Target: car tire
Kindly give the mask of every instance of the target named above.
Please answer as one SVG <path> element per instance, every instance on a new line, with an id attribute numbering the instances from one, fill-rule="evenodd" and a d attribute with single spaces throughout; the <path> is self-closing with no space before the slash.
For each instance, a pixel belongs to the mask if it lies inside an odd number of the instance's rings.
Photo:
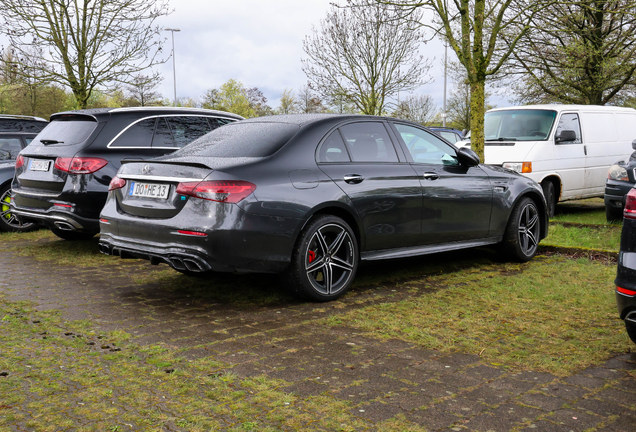
<path id="1" fill-rule="evenodd" d="M 51 228 L 51 231 L 57 236 L 62 239 L 70 241 L 78 241 L 87 240 L 95 236 L 96 233 L 84 232 L 74 231 L 62 230 L 55 228 Z"/>
<path id="2" fill-rule="evenodd" d="M 549 219 L 551 219 L 554 217 L 556 208 L 557 200 L 556 189 L 554 183 L 551 181 L 547 180 L 542 183 L 542 187 L 547 206 L 547 210 Z"/>
<path id="3" fill-rule="evenodd" d="M 625 325 L 627 333 L 632 342 L 636 344 L 636 325 L 632 323 L 625 321 Z"/>
<path id="4" fill-rule="evenodd" d="M 515 206 L 510 216 L 501 246 L 501 252 L 507 258 L 519 262 L 526 262 L 533 258 L 538 250 L 538 246 L 541 229 L 541 219 L 539 213 L 538 207 L 534 201 L 528 197 L 524 197 Z"/>
<path id="5" fill-rule="evenodd" d="M 11 213 L 9 205 L 11 198 L 11 191 L 10 184 L 6 184 L 0 188 L 0 231 L 11 232 L 25 232 L 37 229 L 39 225 L 32 222 L 23 222 L 18 216 Z"/>
<path id="6" fill-rule="evenodd" d="M 605 206 L 606 218 L 607 222 L 613 222 L 622 220 L 623 214 L 623 209 L 619 207 L 615 207 L 610 204 L 609 205 L 606 201 Z"/>
<path id="7" fill-rule="evenodd" d="M 291 264 L 283 276 L 285 283 L 293 293 L 306 299 L 321 302 L 332 301 L 343 295 L 349 288 L 355 276 L 358 265 L 358 248 L 355 234 L 348 224 L 340 218 L 330 215 L 321 215 L 311 220 L 302 231 L 292 253 Z"/>

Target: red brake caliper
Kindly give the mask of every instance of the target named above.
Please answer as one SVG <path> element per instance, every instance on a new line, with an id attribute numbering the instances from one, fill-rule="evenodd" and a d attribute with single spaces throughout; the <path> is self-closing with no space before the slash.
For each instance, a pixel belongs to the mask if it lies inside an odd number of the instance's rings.
<path id="1" fill-rule="evenodd" d="M 308 253 L 308 260 L 310 264 L 315 260 L 316 256 L 315 252 L 311 250 Z"/>

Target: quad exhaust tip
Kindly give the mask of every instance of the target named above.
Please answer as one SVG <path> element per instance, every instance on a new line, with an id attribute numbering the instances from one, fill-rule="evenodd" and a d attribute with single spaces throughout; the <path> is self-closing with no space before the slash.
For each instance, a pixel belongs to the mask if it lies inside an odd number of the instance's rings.
<path id="1" fill-rule="evenodd" d="M 68 231 L 74 231 L 76 230 L 75 227 L 70 224 L 66 222 L 61 221 L 57 221 L 55 222 L 54 223 L 55 227 L 61 230 Z"/>

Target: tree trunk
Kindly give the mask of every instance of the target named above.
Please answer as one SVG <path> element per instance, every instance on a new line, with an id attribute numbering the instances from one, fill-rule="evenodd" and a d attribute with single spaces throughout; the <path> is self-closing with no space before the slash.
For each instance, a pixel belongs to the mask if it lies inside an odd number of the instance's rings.
<path id="1" fill-rule="evenodd" d="M 471 128 L 471 149 L 477 153 L 482 162 L 485 162 L 484 153 L 484 126 L 485 104 L 485 78 L 476 82 L 471 82 L 470 87 L 470 106 Z"/>

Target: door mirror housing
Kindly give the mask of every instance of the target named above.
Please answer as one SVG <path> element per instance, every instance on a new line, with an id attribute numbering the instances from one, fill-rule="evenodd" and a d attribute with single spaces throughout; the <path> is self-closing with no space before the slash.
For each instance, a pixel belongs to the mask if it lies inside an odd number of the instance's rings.
<path id="1" fill-rule="evenodd" d="M 635 151 L 636 150 L 636 139 L 632 141 L 632 147 Z"/>
<path id="2" fill-rule="evenodd" d="M 460 163 L 465 166 L 470 167 L 478 165 L 480 162 L 479 156 L 471 149 L 466 147 L 460 147 L 457 152 L 457 158 Z"/>
<path id="3" fill-rule="evenodd" d="M 555 143 L 574 141 L 577 139 L 576 134 L 576 132 L 572 130 L 563 130 L 559 135 L 555 136 Z"/>

